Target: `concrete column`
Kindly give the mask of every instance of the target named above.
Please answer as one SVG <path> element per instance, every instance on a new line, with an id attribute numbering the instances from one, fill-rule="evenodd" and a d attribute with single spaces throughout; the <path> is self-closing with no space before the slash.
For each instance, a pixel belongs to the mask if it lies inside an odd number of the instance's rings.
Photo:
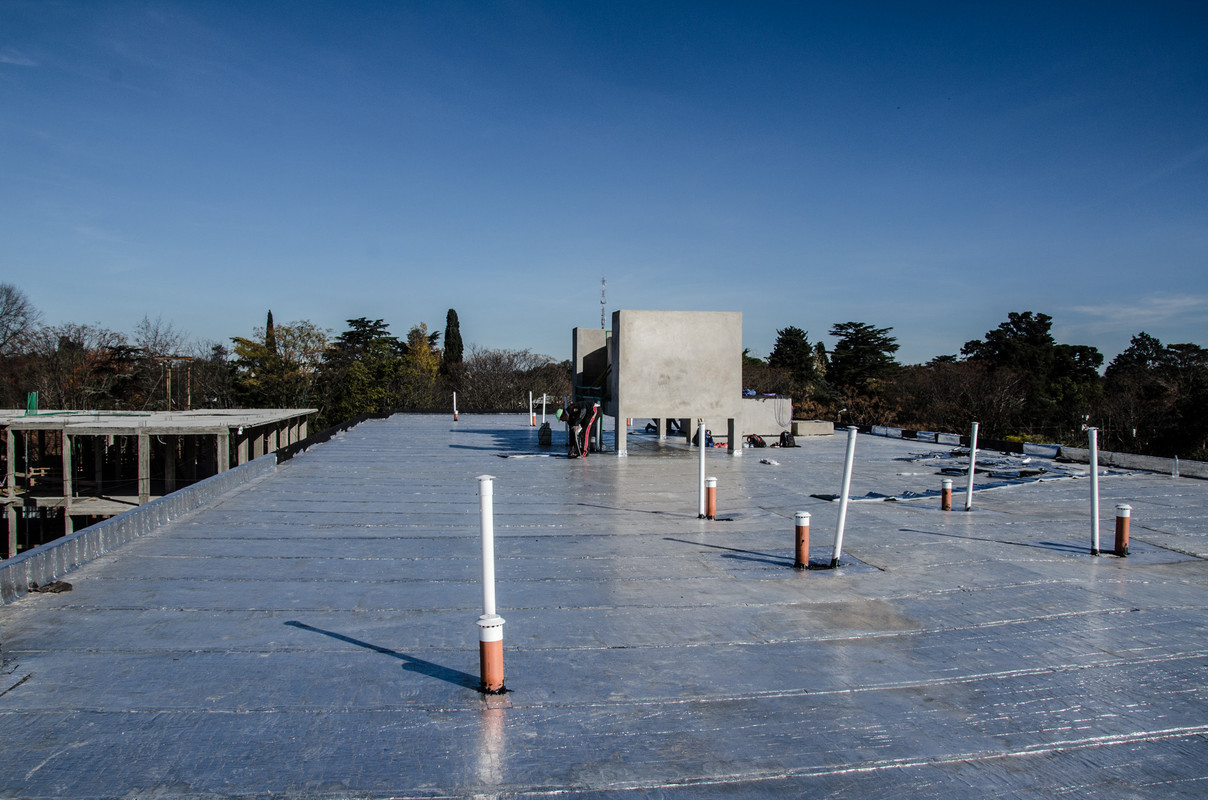
<path id="1" fill-rule="evenodd" d="M 73 493 L 73 476 L 71 444 L 71 438 L 65 429 L 61 434 L 62 466 L 62 493 L 66 498 L 70 499 Z"/>
<path id="2" fill-rule="evenodd" d="M 179 437 L 173 436 L 167 436 L 165 443 L 164 474 L 165 476 L 165 493 L 170 493 L 176 490 L 177 449 L 179 445 Z"/>
<path id="3" fill-rule="evenodd" d="M 240 430 L 236 435 L 237 436 L 236 445 L 236 466 L 240 466 L 249 460 L 249 437 Z"/>
<path id="4" fill-rule="evenodd" d="M 149 435 L 141 432 L 138 436 L 138 504 L 143 505 L 150 501 L 150 472 L 151 452 Z"/>
<path id="5" fill-rule="evenodd" d="M 657 437 L 659 441 L 665 441 L 666 437 L 666 432 L 665 428 L 666 420 L 663 418 L 656 418 L 653 420 L 657 430 Z"/>
<path id="6" fill-rule="evenodd" d="M 728 440 L 727 450 L 733 455 L 742 455 L 743 451 L 743 444 L 742 439 L 743 433 L 738 426 L 738 420 L 734 418 L 728 418 L 727 422 Z"/>
<path id="7" fill-rule="evenodd" d="M 626 418 L 623 411 L 618 408 L 617 412 L 615 433 L 614 438 L 615 451 L 618 456 L 622 456 L 627 455 L 627 425 L 624 423 Z"/>
<path id="8" fill-rule="evenodd" d="M 221 473 L 227 471 L 230 467 L 230 437 L 229 432 L 224 432 L 216 435 L 216 472 Z"/>
<path id="9" fill-rule="evenodd" d="M 11 503 L 6 505 L 7 511 L 7 547 L 6 554 L 9 559 L 17 554 L 17 512 L 15 506 Z"/>
<path id="10" fill-rule="evenodd" d="M 6 429 L 6 474 L 5 483 L 6 493 L 11 497 L 15 492 L 15 457 L 16 453 L 15 442 L 15 433 L 10 427 Z"/>
<path id="11" fill-rule="evenodd" d="M 104 494 L 103 488 L 104 482 L 105 444 L 106 440 L 103 437 L 97 436 L 92 438 L 93 446 L 95 493 L 99 496 Z"/>
<path id="12" fill-rule="evenodd" d="M 690 418 L 680 419 L 681 431 L 685 438 L 686 443 L 690 446 L 692 441 L 694 421 Z"/>

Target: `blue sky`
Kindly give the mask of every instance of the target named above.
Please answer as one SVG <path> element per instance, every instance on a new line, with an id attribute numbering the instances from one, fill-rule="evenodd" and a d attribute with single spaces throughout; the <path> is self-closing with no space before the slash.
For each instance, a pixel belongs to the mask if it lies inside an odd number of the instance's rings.
<path id="1" fill-rule="evenodd" d="M 793 324 L 828 344 L 831 324 L 851 320 L 892 328 L 907 364 L 954 352 L 1020 310 L 1050 313 L 1058 341 L 1098 346 L 1110 361 L 1140 329 L 1168 342 L 1208 343 L 1208 9 L 1202 3 L 470 2 L 0 2 L 0 279 L 24 290 L 49 323 L 86 322 L 130 333 L 144 315 L 168 321 L 194 338 L 222 341 L 249 333 L 271 308 L 278 323 L 305 319 L 339 333 L 351 317 L 383 318 L 400 337 L 418 321 L 442 330 L 447 309 L 457 309 L 466 343 L 568 356 L 571 327 L 600 325 L 600 278 L 607 277 L 607 307 L 743 311 L 745 346 L 766 357 L 779 329 Z"/>

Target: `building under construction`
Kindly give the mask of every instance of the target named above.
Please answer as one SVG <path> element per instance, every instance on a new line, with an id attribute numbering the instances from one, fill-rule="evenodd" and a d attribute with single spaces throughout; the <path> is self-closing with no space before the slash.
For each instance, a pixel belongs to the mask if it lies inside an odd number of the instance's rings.
<path id="1" fill-rule="evenodd" d="M 160 412 L 0 410 L 0 428 L 5 436 L 3 501 L 7 511 L 7 535 L 3 537 L 5 558 L 100 520 L 108 518 L 307 437 L 308 421 L 315 409 L 238 409 Z"/>

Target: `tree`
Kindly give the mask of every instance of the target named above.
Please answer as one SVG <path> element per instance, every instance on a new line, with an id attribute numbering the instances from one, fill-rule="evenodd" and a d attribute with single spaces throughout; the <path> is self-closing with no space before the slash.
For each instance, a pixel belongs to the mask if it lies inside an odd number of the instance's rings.
<path id="1" fill-rule="evenodd" d="M 267 313 L 264 338 L 264 344 L 269 353 L 277 353 L 277 345 L 276 334 L 272 311 L 270 309 Z"/>
<path id="2" fill-rule="evenodd" d="M 251 338 L 233 337 L 235 359 L 233 364 L 236 401 L 245 407 L 278 408 L 311 407 L 316 401 L 314 390 L 320 364 L 327 347 L 328 330 L 319 328 L 309 321 L 297 321 L 282 325 L 273 325 L 273 348 L 269 347 L 268 327 L 255 329 Z"/>
<path id="3" fill-rule="evenodd" d="M 447 313 L 444 340 L 443 368 L 447 373 L 451 366 L 463 362 L 463 343 L 460 331 L 457 312 L 453 309 L 449 309 Z"/>
<path id="4" fill-rule="evenodd" d="M 440 332 L 429 333 L 426 324 L 421 322 L 410 329 L 407 339 L 407 350 L 403 360 L 402 381 L 400 387 L 399 408 L 429 409 L 437 406 L 437 379 L 442 363 L 441 354 L 437 346 Z"/>
<path id="5" fill-rule="evenodd" d="M 21 290 L 9 283 L 0 283 L 0 356 L 10 355 L 27 341 L 37 327 L 40 315 Z"/>
<path id="6" fill-rule="evenodd" d="M 31 344 L 33 358 L 26 376 L 27 385 L 38 392 L 41 407 L 73 410 L 112 409 L 125 407 L 122 389 L 133 373 L 136 352 L 128 344 L 124 335 L 98 326 L 66 324 L 39 329 Z"/>
<path id="7" fill-rule="evenodd" d="M 1010 312 L 1007 321 L 985 335 L 984 339 L 967 342 L 961 351 L 969 361 L 984 365 L 992 372 L 1014 372 L 1014 378 L 1007 382 L 1020 387 L 1019 412 L 1013 420 L 1003 421 L 1004 428 L 987 430 L 988 435 L 1028 434 L 1043 439 L 1072 441 L 1081 438 L 1081 427 L 1097 408 L 1100 386 L 1098 369 L 1104 359 L 1095 347 L 1057 344 L 1050 332 L 1052 318 L 1044 313 Z"/>
<path id="8" fill-rule="evenodd" d="M 408 351 L 408 346 L 389 334 L 389 327 L 382 319 L 372 320 L 363 317 L 346 320 L 348 328 L 336 338 L 323 354 L 320 384 L 321 408 L 319 427 L 331 426 L 365 413 L 388 413 L 399 407 L 404 357 Z"/>
<path id="9" fill-rule="evenodd" d="M 803 396 L 818 383 L 819 378 L 814 349 L 810 345 L 807 332 L 794 326 L 789 326 L 784 329 L 778 330 L 776 343 L 767 360 L 768 366 L 787 371 L 791 392 L 796 396 Z"/>
<path id="10" fill-rule="evenodd" d="M 888 335 L 892 328 L 876 328 L 863 322 L 844 322 L 833 325 L 829 335 L 839 338 L 831 353 L 829 369 L 827 373 L 828 382 L 840 389 L 853 389 L 858 392 L 867 393 L 874 389 L 878 383 L 891 375 L 899 367 L 893 355 L 899 348 L 895 337 Z"/>

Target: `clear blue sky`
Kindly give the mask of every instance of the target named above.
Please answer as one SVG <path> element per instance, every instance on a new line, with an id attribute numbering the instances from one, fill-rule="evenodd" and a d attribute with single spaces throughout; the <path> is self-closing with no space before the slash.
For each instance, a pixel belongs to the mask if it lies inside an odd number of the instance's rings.
<path id="1" fill-rule="evenodd" d="M 1109 360 L 1141 329 L 1167 342 L 1208 343 L 1208 5 L 1189 3 L 529 2 L 204 2 L 0 1 L 0 279 L 23 289 L 49 322 L 95 323 L 129 333 L 144 315 L 161 316 L 194 338 L 222 341 L 252 332 L 270 307 L 278 323 L 306 319 L 339 332 L 350 317 L 383 318 L 400 337 L 416 322 L 443 330 L 446 310 L 457 308 L 466 344 L 532 350 L 567 359 L 571 327 L 600 325 L 600 277 L 608 277 L 607 307 L 743 311 L 745 346 L 764 357 L 780 329 L 793 324 L 830 346 L 829 326 L 848 319 L 893 328 L 907 364 L 954 352 L 1019 310 L 1049 313 L 1059 342 L 1097 345 Z"/>

